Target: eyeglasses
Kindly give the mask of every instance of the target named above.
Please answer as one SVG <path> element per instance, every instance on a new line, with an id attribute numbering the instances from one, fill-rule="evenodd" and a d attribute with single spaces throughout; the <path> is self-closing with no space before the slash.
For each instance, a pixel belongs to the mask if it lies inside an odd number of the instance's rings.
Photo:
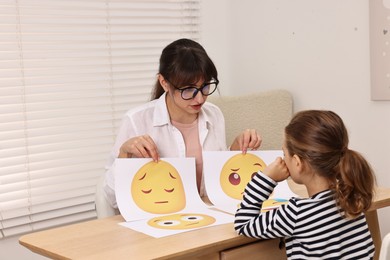
<path id="1" fill-rule="evenodd" d="M 203 96 L 208 96 L 215 92 L 219 83 L 219 81 L 217 80 L 209 82 L 201 84 L 203 85 L 199 88 L 198 88 L 194 86 L 190 86 L 182 88 L 178 88 L 168 81 L 172 86 L 181 92 L 181 97 L 185 100 L 189 100 L 195 98 L 199 91 L 200 92 L 201 92 Z"/>

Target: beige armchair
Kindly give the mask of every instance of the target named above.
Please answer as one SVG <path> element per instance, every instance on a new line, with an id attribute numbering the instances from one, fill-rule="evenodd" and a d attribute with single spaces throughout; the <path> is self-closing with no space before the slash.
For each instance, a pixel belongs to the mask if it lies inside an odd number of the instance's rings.
<path id="1" fill-rule="evenodd" d="M 243 130 L 247 128 L 256 128 L 262 136 L 263 142 L 260 149 L 264 150 L 277 150 L 281 149 L 283 138 L 284 128 L 289 122 L 292 116 L 293 106 L 293 100 L 291 94 L 285 90 L 271 90 L 269 91 L 258 92 L 239 96 L 223 96 L 213 95 L 209 97 L 208 101 L 217 105 L 223 112 L 225 119 L 227 144 L 230 145 L 235 137 Z"/>

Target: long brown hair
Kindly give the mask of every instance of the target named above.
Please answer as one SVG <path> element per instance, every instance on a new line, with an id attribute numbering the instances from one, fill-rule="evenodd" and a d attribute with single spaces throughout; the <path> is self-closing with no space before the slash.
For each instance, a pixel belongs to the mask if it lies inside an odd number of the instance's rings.
<path id="1" fill-rule="evenodd" d="M 212 80 L 210 79 L 218 80 L 218 75 L 217 70 L 213 62 L 208 55 L 203 47 L 198 43 L 189 39 L 179 39 L 166 46 L 163 50 L 160 58 L 159 73 L 172 84 L 177 87 L 187 86 L 188 85 L 197 83 L 201 78 L 206 82 Z M 164 91 L 158 79 L 152 92 L 151 100 L 156 99 L 160 97 L 164 92 Z"/>
<path id="2" fill-rule="evenodd" d="M 285 130 L 286 148 L 290 155 L 296 155 L 306 162 L 319 174 L 326 177 L 332 184 L 331 189 L 335 190 L 335 198 L 340 208 L 345 214 L 346 217 L 353 218 L 368 210 L 372 202 L 374 192 L 375 176 L 371 167 L 364 157 L 359 153 L 348 148 L 349 140 L 347 130 L 341 118 L 335 113 L 331 111 L 317 110 L 307 110 L 296 113 Z"/>

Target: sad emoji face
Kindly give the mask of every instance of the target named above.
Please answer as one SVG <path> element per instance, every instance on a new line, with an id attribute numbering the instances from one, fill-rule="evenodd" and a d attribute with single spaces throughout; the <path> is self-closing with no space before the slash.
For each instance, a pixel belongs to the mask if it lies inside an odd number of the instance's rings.
<path id="1" fill-rule="evenodd" d="M 147 212 L 157 214 L 164 214 L 176 212 L 181 210 L 185 207 L 186 201 L 184 187 L 180 176 L 176 169 L 168 162 L 160 160 L 159 162 L 150 162 L 144 165 L 138 170 L 133 179 L 131 185 L 131 194 L 135 203 L 136 203 L 138 207 Z"/>

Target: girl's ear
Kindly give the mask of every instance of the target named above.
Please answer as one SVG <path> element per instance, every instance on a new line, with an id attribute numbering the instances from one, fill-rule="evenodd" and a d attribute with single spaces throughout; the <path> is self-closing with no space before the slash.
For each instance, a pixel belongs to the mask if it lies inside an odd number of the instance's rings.
<path id="1" fill-rule="evenodd" d="M 158 74 L 158 79 L 160 84 L 164 90 L 165 92 L 169 92 L 169 88 L 168 83 L 165 79 L 161 74 Z"/>
<path id="2" fill-rule="evenodd" d="M 299 156 L 295 154 L 293 156 L 293 163 L 297 169 L 301 172 L 303 168 L 303 162 Z"/>

